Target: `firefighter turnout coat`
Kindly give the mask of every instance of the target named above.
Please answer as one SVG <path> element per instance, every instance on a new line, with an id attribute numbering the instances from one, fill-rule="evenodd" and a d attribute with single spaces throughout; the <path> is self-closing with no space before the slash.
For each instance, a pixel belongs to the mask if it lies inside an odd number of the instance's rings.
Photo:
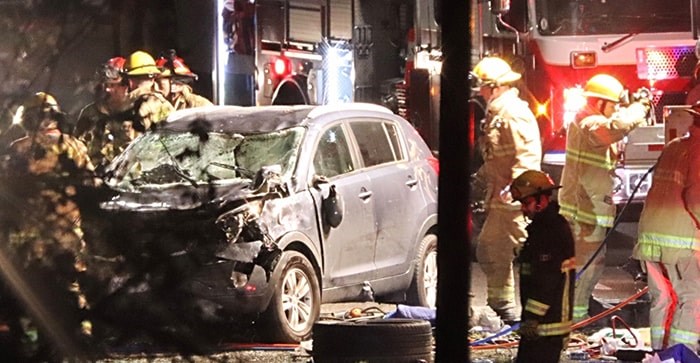
<path id="1" fill-rule="evenodd" d="M 546 209 L 535 215 L 531 224 L 527 226 L 528 237 L 519 257 L 520 265 L 520 285 L 521 303 L 523 307 L 522 321 L 535 320 L 539 322 L 537 335 L 544 336 L 566 335 L 570 332 L 572 323 L 572 309 L 576 271 L 574 247 L 574 240 L 568 223 L 559 213 L 559 205 L 555 202 L 551 202 Z"/>
<path id="2" fill-rule="evenodd" d="M 487 215 L 478 238 L 478 243 L 476 251 L 478 261 L 487 278 L 487 303 L 504 319 L 518 319 L 515 315 L 515 285 L 512 264 L 514 258 L 526 237 L 524 218 L 517 203 L 513 203 L 507 188 L 514 179 L 526 170 L 540 170 L 540 165 L 542 152 L 538 125 L 526 102 L 520 99 L 516 88 L 510 88 L 489 102 L 483 133 L 479 142 L 484 162 L 476 176 L 487 184 L 485 204 L 487 211 Z"/>
<path id="3" fill-rule="evenodd" d="M 633 103 L 629 107 L 620 109 L 609 118 L 588 109 L 577 116 L 576 121 L 569 125 L 567 136 L 565 165 L 562 172 L 562 188 L 559 192 L 558 199 L 561 206 L 561 214 L 571 221 L 611 228 L 614 219 L 615 207 L 612 201 L 612 195 L 614 179 L 614 170 L 619 158 L 617 144 L 633 129 L 645 122 L 647 107 L 639 103 Z"/>
<path id="4" fill-rule="evenodd" d="M 510 194 L 506 192 L 507 188 L 514 179 L 526 170 L 541 170 L 542 149 L 538 125 L 534 116 L 525 101 L 519 98 L 517 88 L 511 88 L 489 103 L 487 113 L 487 117 L 483 126 L 484 135 L 480 139 L 479 146 L 483 157 L 484 163 L 479 172 L 480 176 L 487 182 L 487 191 L 486 202 L 488 208 L 520 209 L 511 203 Z"/>
<path id="5" fill-rule="evenodd" d="M 655 168 L 651 188 L 648 193 L 639 223 L 638 242 L 633 251 L 633 257 L 646 262 L 651 297 L 650 318 L 652 346 L 655 350 L 666 348 L 666 341 L 670 345 L 682 343 L 697 351 L 700 337 L 700 321 L 697 314 L 700 310 L 700 126 L 690 126 L 689 135 L 671 141 L 665 148 Z"/>

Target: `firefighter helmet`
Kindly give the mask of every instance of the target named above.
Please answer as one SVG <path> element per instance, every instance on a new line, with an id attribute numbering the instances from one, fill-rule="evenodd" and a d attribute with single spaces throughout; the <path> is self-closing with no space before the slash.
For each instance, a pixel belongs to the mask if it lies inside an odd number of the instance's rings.
<path id="1" fill-rule="evenodd" d="M 47 117 L 52 117 L 61 112 L 58 104 L 55 98 L 51 95 L 45 92 L 37 92 L 26 99 L 17 111 L 16 116 L 23 127 L 27 130 L 33 131 L 37 130 L 42 121 Z"/>
<path id="2" fill-rule="evenodd" d="M 513 71 L 508 63 L 502 59 L 497 57 L 485 57 L 474 67 L 473 72 L 477 78 L 480 85 L 488 85 L 499 86 L 505 84 L 511 83 L 521 78 L 521 74 Z"/>
<path id="3" fill-rule="evenodd" d="M 101 82 L 121 82 L 126 60 L 124 57 L 118 56 L 110 59 L 105 63 L 98 69 L 98 77 Z"/>
<path id="4" fill-rule="evenodd" d="M 511 194 L 514 200 L 520 201 L 527 197 L 537 195 L 549 191 L 560 188 L 561 186 L 555 184 L 548 174 L 541 171 L 533 170 L 527 170 L 519 175 L 511 184 L 510 189 Z"/>
<path id="5" fill-rule="evenodd" d="M 583 91 L 583 96 L 598 98 L 618 103 L 620 102 L 624 91 L 623 85 L 614 77 L 606 74 L 597 74 L 590 79 L 585 85 Z"/>
<path id="6" fill-rule="evenodd" d="M 128 58 L 125 63 L 125 71 L 128 76 L 147 76 L 152 77 L 161 73 L 157 66 L 156 67 L 155 61 L 152 56 L 148 53 L 143 51 L 134 51 Z"/>
<path id="7" fill-rule="evenodd" d="M 191 69 L 187 66 L 182 58 L 174 56 L 171 63 L 169 58 L 163 57 L 157 58 L 156 65 L 161 71 L 160 77 L 172 77 L 171 72 L 173 70 L 175 77 L 182 78 L 190 78 L 196 80 L 198 76 L 190 70 Z"/>

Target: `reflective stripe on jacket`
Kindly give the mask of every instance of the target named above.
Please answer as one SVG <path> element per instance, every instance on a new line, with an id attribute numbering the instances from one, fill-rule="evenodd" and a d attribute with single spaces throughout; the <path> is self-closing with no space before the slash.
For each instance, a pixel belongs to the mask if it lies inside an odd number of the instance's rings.
<path id="1" fill-rule="evenodd" d="M 666 146 L 659 159 L 653 175 L 652 185 L 647 195 L 645 205 L 640 218 L 638 242 L 633 251 L 633 256 L 638 259 L 668 263 L 675 263 L 675 261 L 664 260 L 664 249 L 700 251 L 700 176 L 700 126 L 691 126 L 689 130 L 689 136 L 675 139 Z"/>
<path id="2" fill-rule="evenodd" d="M 628 107 L 620 109 L 609 118 L 599 113 L 595 113 L 590 109 L 577 115 L 576 121 L 570 124 L 567 131 L 566 154 L 565 165 L 562 172 L 562 188 L 559 192 L 558 199 L 561 206 L 561 214 L 569 219 L 593 225 L 608 227 L 612 226 L 615 213 L 615 207 L 612 202 L 612 194 L 614 179 L 614 171 L 618 158 L 616 143 L 620 141 L 633 129 L 644 122 L 646 107 L 638 103 L 634 103 Z"/>
<path id="3" fill-rule="evenodd" d="M 542 336 L 563 335 L 569 333 L 572 325 L 572 311 L 575 283 L 576 266 L 573 236 L 568 223 L 559 213 L 559 207 L 556 202 L 551 202 L 546 209 L 536 214 L 527 229 L 528 238 L 518 258 L 520 262 L 520 291 L 522 308 L 522 321 L 533 320 L 538 321 L 538 334 Z"/>
<path id="4" fill-rule="evenodd" d="M 542 149 L 538 124 L 527 103 L 519 98 L 517 88 L 511 88 L 489 102 L 484 131 L 479 143 L 484 162 L 479 172 L 487 183 L 487 193 L 486 200 L 489 208 L 499 208 L 518 209 L 517 205 L 512 204 L 510 194 L 505 191 L 514 178 L 527 170 L 540 170 L 540 164 L 542 156 Z"/>

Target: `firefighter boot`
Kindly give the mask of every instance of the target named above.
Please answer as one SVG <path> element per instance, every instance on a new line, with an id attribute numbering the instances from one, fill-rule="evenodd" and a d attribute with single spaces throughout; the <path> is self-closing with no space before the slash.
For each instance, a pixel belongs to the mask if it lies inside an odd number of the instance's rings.
<path id="1" fill-rule="evenodd" d="M 511 325 L 516 322 L 520 321 L 520 315 L 517 310 L 518 310 L 516 305 L 514 301 L 499 301 L 495 302 L 489 301 L 488 304 L 505 323 Z"/>

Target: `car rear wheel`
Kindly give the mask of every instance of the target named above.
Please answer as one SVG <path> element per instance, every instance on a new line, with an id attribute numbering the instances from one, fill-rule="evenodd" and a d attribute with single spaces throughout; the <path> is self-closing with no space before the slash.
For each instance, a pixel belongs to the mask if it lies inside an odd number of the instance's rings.
<path id="1" fill-rule="evenodd" d="M 276 342 L 298 342 L 310 336 L 313 325 L 319 317 L 321 301 L 320 294 L 320 286 L 313 267 L 307 258 L 301 253 L 294 251 L 285 251 L 281 261 L 285 261 L 280 280 L 276 285 L 270 305 L 263 316 L 264 330 L 261 334 L 266 340 Z"/>
<path id="2" fill-rule="evenodd" d="M 421 306 L 434 308 L 436 306 L 437 288 L 437 236 L 433 234 L 428 234 L 421 241 L 415 261 L 414 275 L 412 283 L 407 292 L 407 304 L 415 306 Z"/>

